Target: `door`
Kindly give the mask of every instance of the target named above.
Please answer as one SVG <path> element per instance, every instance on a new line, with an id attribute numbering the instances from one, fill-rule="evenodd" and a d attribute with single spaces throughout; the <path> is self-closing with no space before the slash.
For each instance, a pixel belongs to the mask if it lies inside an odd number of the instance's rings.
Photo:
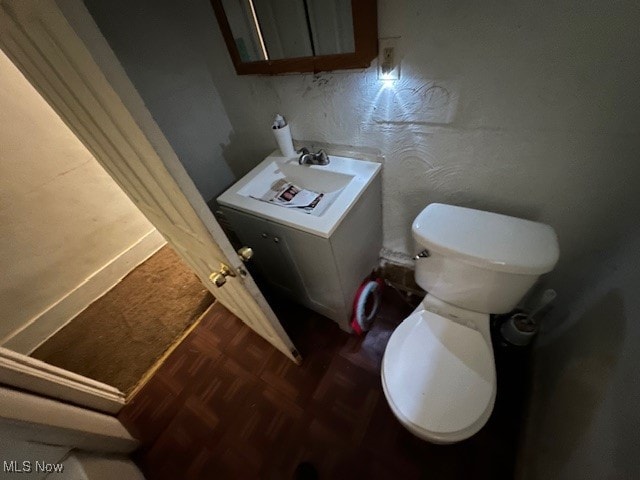
<path id="1" fill-rule="evenodd" d="M 300 363 L 300 356 L 220 227 L 166 140 L 155 123 L 90 17 L 82 28 L 94 28 L 90 35 L 94 41 L 102 42 L 101 68 L 59 9 L 54 0 L 8 0 L 0 3 L 0 46 L 144 214 L 156 227 L 177 252 L 191 267 L 219 302 L 225 306 L 256 332 L 296 363 Z M 209 279 L 217 274 L 217 285 Z M 103 69 L 108 72 L 109 80 L 104 76 Z"/>
<path id="2" fill-rule="evenodd" d="M 239 240 L 253 249 L 254 255 L 252 260 L 253 266 L 258 269 L 253 272 L 263 275 L 271 285 L 290 298 L 301 299 L 304 295 L 304 289 L 296 268 L 292 263 L 285 244 L 285 239 L 273 234 L 271 223 L 266 220 L 227 207 L 221 206 L 220 208 L 231 225 Z"/>

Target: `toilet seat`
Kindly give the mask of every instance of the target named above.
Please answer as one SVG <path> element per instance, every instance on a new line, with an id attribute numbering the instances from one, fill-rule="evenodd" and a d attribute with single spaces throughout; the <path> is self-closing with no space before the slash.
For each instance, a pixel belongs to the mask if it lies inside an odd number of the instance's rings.
<path id="1" fill-rule="evenodd" d="M 382 364 L 382 381 L 385 394 L 392 409 L 400 421 L 413 433 L 425 439 L 445 443 L 462 440 L 476 433 L 486 422 L 492 410 L 495 397 L 495 369 L 492 349 L 480 332 L 427 310 L 420 310 L 407 317 L 392 335 L 386 348 Z"/>

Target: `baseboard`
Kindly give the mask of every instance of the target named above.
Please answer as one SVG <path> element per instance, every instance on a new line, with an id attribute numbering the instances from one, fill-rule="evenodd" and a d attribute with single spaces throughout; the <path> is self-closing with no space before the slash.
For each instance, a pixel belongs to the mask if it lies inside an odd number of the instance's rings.
<path id="1" fill-rule="evenodd" d="M 29 355 L 76 316 L 113 287 L 132 270 L 147 259 L 165 245 L 166 241 L 158 231 L 154 229 L 129 248 L 113 259 L 62 298 L 57 302 L 30 320 L 26 324 L 3 339 L 0 346 L 22 354 Z"/>

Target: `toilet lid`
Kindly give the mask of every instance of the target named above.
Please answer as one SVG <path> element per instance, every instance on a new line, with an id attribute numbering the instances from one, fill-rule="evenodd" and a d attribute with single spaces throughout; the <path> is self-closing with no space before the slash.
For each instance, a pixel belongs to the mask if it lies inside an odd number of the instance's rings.
<path id="1" fill-rule="evenodd" d="M 425 430 L 440 433 L 458 432 L 470 426 L 482 416 L 491 401 L 495 384 L 495 373 L 493 353 L 480 332 L 423 309 L 411 315 L 393 332 L 385 351 L 382 368 L 388 400 L 408 421 Z"/>

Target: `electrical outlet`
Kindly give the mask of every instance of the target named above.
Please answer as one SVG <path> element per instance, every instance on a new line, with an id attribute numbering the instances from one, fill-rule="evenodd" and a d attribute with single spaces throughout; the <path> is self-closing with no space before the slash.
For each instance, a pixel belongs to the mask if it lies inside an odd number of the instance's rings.
<path id="1" fill-rule="evenodd" d="M 397 44 L 400 37 L 379 38 L 378 76 L 378 78 L 382 80 L 398 80 L 400 76 L 400 62 L 397 53 Z"/>
<path id="2" fill-rule="evenodd" d="M 394 66 L 394 54 L 395 50 L 394 47 L 384 47 L 382 55 L 382 60 L 381 69 L 383 74 L 388 74 L 393 70 Z"/>

